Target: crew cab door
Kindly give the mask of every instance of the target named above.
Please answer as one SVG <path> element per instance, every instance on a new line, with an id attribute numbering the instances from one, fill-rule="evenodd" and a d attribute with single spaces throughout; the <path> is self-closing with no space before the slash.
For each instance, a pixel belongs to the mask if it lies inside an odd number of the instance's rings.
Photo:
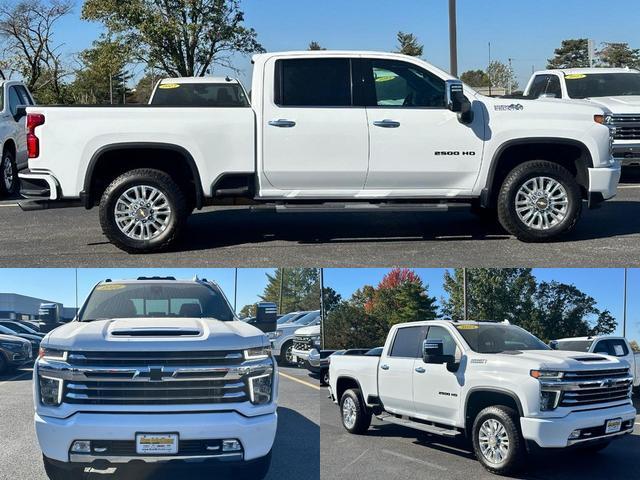
<path id="1" fill-rule="evenodd" d="M 458 415 L 461 402 L 461 393 L 463 382 L 462 366 L 457 372 L 448 371 L 446 364 L 426 364 L 421 357 L 414 361 L 413 378 L 413 398 L 416 417 L 444 424 L 454 424 Z M 426 337 L 427 341 L 439 340 L 443 342 L 443 355 L 454 355 L 459 362 L 461 351 L 452 335 L 444 326 L 430 326 Z"/>
<path id="2" fill-rule="evenodd" d="M 484 120 L 483 108 L 478 101 L 473 101 L 474 119 L 471 125 L 462 124 L 455 113 L 445 107 L 445 81 L 417 64 L 406 61 L 369 58 L 358 61 L 354 70 L 357 103 L 367 107 L 370 142 L 369 170 L 365 187 L 368 190 L 384 190 L 395 189 L 418 190 L 425 194 L 437 194 L 437 190 L 472 189 L 480 169 L 483 154 Z"/>
<path id="3" fill-rule="evenodd" d="M 422 341 L 425 337 L 427 326 L 410 326 L 398 328 L 391 343 L 381 356 L 378 368 L 378 386 L 379 396 L 386 410 L 393 413 L 408 415 L 413 415 L 414 407 L 412 382 L 414 363 L 420 354 Z"/>
<path id="4" fill-rule="evenodd" d="M 351 82 L 351 59 L 347 57 L 322 57 L 306 58 L 296 57 L 273 60 L 267 63 L 263 107 L 262 124 L 262 165 L 264 177 L 273 188 L 282 190 L 309 191 L 316 190 L 318 195 L 335 195 L 335 191 L 361 191 L 364 185 L 368 161 L 368 133 L 365 108 L 353 106 Z"/>

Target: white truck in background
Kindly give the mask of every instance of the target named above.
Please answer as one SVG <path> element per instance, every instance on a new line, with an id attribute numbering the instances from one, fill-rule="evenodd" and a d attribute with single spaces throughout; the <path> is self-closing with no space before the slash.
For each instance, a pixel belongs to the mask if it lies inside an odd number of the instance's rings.
<path id="1" fill-rule="evenodd" d="M 584 199 L 591 208 L 616 194 L 621 168 L 611 155 L 611 131 L 604 123 L 604 110 L 596 105 L 489 98 L 482 96 L 443 71 L 419 59 L 398 54 L 357 51 L 273 52 L 255 56 L 250 107 L 122 106 L 45 106 L 28 108 L 29 169 L 20 175 L 27 200 L 19 203 L 24 210 L 77 205 L 91 208 L 98 205 L 103 233 L 120 248 L 132 253 L 162 250 L 174 245 L 191 211 L 210 204 L 243 204 L 285 212 L 429 210 L 441 211 L 460 204 L 495 211 L 504 229 L 524 241 L 548 241 L 572 230 L 580 216 Z"/>
<path id="2" fill-rule="evenodd" d="M 292 354 L 295 358 L 298 365 L 302 365 L 308 369 L 310 353 L 314 350 L 320 350 L 321 344 L 321 327 L 319 323 L 318 324 L 297 329 L 293 341 Z"/>
<path id="3" fill-rule="evenodd" d="M 629 363 L 631 367 L 631 372 L 634 378 L 633 385 L 637 392 L 640 387 L 640 352 L 634 351 L 628 340 L 623 337 L 608 335 L 597 335 L 599 336 L 580 337 L 564 338 L 550 341 L 550 348 L 557 350 L 561 350 L 596 353 L 616 357 Z"/>
<path id="4" fill-rule="evenodd" d="M 267 337 L 261 329 L 269 331 L 275 328 L 277 311 L 274 304 L 258 304 L 256 327 L 238 320 L 223 293 L 216 284 L 205 280 L 182 281 L 169 277 L 140 278 L 136 280 L 115 281 L 105 280 L 95 286 L 74 320 L 53 330 L 43 339 L 34 370 L 35 427 L 46 471 L 51 480 L 81 479 L 86 466 L 99 470 L 131 464 L 224 462 L 234 468 L 234 477 L 261 480 L 268 473 L 277 425 L 277 366 L 271 354 Z"/>
<path id="5" fill-rule="evenodd" d="M 391 329 L 380 357 L 364 356 L 333 356 L 329 366 L 330 397 L 338 404 L 343 425 L 350 433 L 365 434 L 374 415 L 381 421 L 447 437 L 465 436 L 470 439 L 477 458 L 488 471 L 506 475 L 521 466 L 527 451 L 548 448 L 579 447 L 589 452 L 599 451 L 615 439 L 633 432 L 636 412 L 631 400 L 632 376 L 627 363 L 611 356 L 553 350 L 525 330 L 505 323 L 467 322 L 437 320 L 394 325 Z"/>
<path id="6" fill-rule="evenodd" d="M 554 69 L 535 72 L 529 81 L 524 93 L 525 98 L 554 98 L 573 101 L 577 103 L 587 103 L 606 109 L 605 123 L 611 127 L 614 133 L 613 156 L 624 166 L 640 166 L 640 71 L 628 68 L 574 68 L 572 69 Z"/>

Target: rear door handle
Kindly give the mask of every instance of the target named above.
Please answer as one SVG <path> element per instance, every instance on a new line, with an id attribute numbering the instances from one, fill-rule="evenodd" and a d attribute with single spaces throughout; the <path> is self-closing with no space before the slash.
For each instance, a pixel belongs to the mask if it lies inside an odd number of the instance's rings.
<path id="1" fill-rule="evenodd" d="M 297 122 L 293 121 L 284 119 L 280 119 L 276 120 L 272 120 L 267 123 L 271 126 L 283 128 L 291 128 L 295 126 Z"/>
<path id="2" fill-rule="evenodd" d="M 396 128 L 400 127 L 400 122 L 394 121 L 389 119 L 385 119 L 380 121 L 375 121 L 373 122 L 374 126 L 382 127 L 383 128 Z"/>
<path id="3" fill-rule="evenodd" d="M 381 365 L 380 368 L 384 370 L 388 370 L 389 368 L 389 366 L 385 364 Z"/>
<path id="4" fill-rule="evenodd" d="M 421 367 L 417 367 L 416 369 L 415 367 L 415 371 L 418 373 L 425 373 L 426 370 L 425 369 Z"/>

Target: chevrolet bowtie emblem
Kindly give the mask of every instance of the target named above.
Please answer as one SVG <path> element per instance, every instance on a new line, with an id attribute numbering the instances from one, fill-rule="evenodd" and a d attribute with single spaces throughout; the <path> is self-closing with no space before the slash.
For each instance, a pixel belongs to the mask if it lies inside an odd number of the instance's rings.
<path id="1" fill-rule="evenodd" d="M 149 380 L 152 381 L 162 381 L 164 376 L 163 367 L 150 367 L 149 370 Z"/>

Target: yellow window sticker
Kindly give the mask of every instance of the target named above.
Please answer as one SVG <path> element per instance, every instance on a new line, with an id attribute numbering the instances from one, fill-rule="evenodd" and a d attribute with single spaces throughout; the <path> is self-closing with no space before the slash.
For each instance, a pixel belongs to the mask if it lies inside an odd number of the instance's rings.
<path id="1" fill-rule="evenodd" d="M 98 285 L 96 288 L 97 291 L 111 291 L 123 289 L 125 288 L 125 285 L 121 284 L 114 284 L 108 283 L 110 284 L 106 284 Z"/>
<path id="2" fill-rule="evenodd" d="M 588 76 L 585 74 L 570 74 L 565 76 L 565 79 L 569 80 L 580 79 L 586 78 Z"/>
<path id="3" fill-rule="evenodd" d="M 162 84 L 157 88 L 162 89 L 172 89 L 179 88 L 180 86 L 180 84 L 170 83 L 165 83 L 167 84 Z"/>
<path id="4" fill-rule="evenodd" d="M 467 330 L 478 329 L 478 326 L 473 324 L 462 324 L 464 325 L 459 325 L 458 324 L 457 329 L 462 330 Z"/>

